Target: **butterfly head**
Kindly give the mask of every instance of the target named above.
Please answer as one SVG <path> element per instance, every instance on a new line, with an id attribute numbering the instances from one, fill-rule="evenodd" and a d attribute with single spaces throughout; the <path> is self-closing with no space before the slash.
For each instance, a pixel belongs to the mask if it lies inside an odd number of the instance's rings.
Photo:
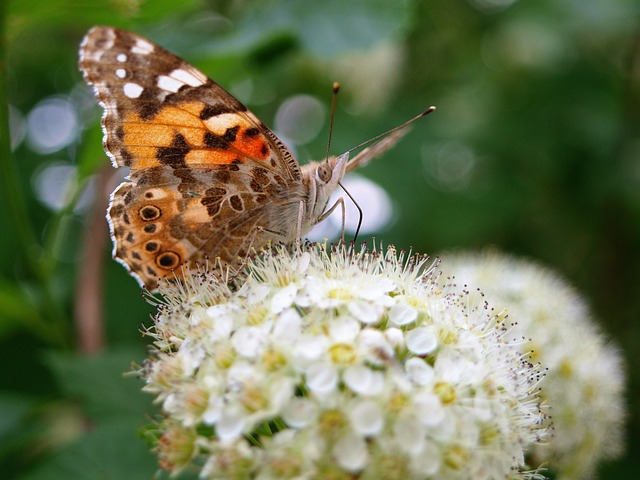
<path id="1" fill-rule="evenodd" d="M 331 195 L 336 189 L 346 173 L 349 157 L 349 152 L 337 157 L 330 157 L 323 161 L 319 162 L 312 162 L 302 167 L 303 183 L 306 185 L 307 193 L 306 211 L 303 218 L 302 233 L 306 233 L 322 218 L 325 211 Z"/>
<path id="2" fill-rule="evenodd" d="M 348 152 L 337 157 L 329 157 L 326 161 L 319 163 L 315 169 L 314 176 L 317 183 L 318 187 L 330 188 L 332 190 L 336 188 L 338 184 L 344 177 L 349 158 L 349 154 Z"/>

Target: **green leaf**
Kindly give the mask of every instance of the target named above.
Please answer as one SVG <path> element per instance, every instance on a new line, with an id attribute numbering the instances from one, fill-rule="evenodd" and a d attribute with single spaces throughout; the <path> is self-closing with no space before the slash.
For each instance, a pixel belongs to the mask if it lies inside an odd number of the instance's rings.
<path id="1" fill-rule="evenodd" d="M 85 479 L 118 480 L 122 479 L 131 480 L 149 480 L 158 468 L 155 458 L 136 433 L 136 427 L 131 424 L 114 423 L 114 424 L 97 426 L 92 432 L 69 445 L 52 456 L 31 473 L 21 476 L 19 480 L 76 480 Z"/>
<path id="2" fill-rule="evenodd" d="M 34 325 L 38 323 L 40 318 L 35 304 L 17 284 L 8 282 L 4 279 L 0 279 L 0 319 L 0 338 L 6 335 L 21 325 Z"/>
<path id="3" fill-rule="evenodd" d="M 390 2 L 382 0 L 358 0 L 347 2 L 336 0 L 313 2 L 297 0 L 293 1 L 265 2 L 259 4 L 240 20 L 234 29 L 237 44 L 250 44 L 258 40 L 288 32 L 293 32 L 306 51 L 321 57 L 329 57 L 347 51 L 370 49 L 381 42 L 399 38 L 408 26 L 409 17 L 408 2 Z"/>
<path id="4" fill-rule="evenodd" d="M 153 412 L 151 396 L 141 392 L 142 382 L 133 375 L 125 375 L 132 371 L 132 363 L 143 355 L 141 351 L 132 349 L 122 349 L 117 351 L 108 351 L 94 357 L 85 357 L 68 353 L 51 352 L 47 353 L 47 359 L 61 388 L 67 395 L 80 401 L 85 411 L 93 421 L 98 423 L 127 418 L 134 422 L 142 422 L 144 415 Z"/>
<path id="5" fill-rule="evenodd" d="M 34 397 L 13 393 L 2 392 L 0 395 L 0 411 L 3 413 L 0 416 L 0 450 L 4 451 L 7 443 L 14 443 L 16 439 L 16 435 L 20 436 L 24 431 L 20 432 L 21 429 L 25 428 L 25 420 L 31 412 L 32 408 L 36 405 L 37 401 Z"/>

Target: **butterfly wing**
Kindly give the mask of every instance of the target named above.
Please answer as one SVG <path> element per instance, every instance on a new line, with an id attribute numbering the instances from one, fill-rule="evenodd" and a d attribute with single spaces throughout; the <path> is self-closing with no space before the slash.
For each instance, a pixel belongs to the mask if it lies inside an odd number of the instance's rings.
<path id="1" fill-rule="evenodd" d="M 191 264 L 217 257 L 228 263 L 235 261 L 253 246 L 258 248 L 279 235 L 273 219 L 274 203 L 279 215 L 294 218 L 302 189 L 300 167 L 285 145 L 240 102 L 197 69 L 166 50 L 139 36 L 111 27 L 94 27 L 85 36 L 80 49 L 80 67 L 105 111 L 103 116 L 104 146 L 114 165 L 130 167 L 130 178 L 113 193 L 108 214 L 114 246 L 114 256 L 130 270 L 142 285 L 154 290 L 159 277 L 169 274 L 183 264 Z"/>
<path id="2" fill-rule="evenodd" d="M 346 167 L 346 172 L 348 173 L 360 167 L 367 165 L 372 160 L 384 154 L 388 150 L 394 147 L 396 143 L 410 131 L 412 127 L 405 127 L 392 132 L 387 136 L 361 151 L 354 157 L 350 159 Z"/>
<path id="3" fill-rule="evenodd" d="M 260 175 L 233 164 L 216 169 L 175 169 L 165 166 L 153 167 L 132 176 L 132 181 L 122 183 L 112 194 L 108 217 L 114 242 L 114 257 L 124 265 L 142 285 L 151 291 L 155 289 L 159 278 L 181 276 L 180 265 L 187 264 L 192 267 L 217 258 L 230 265 L 241 261 L 253 247 L 257 249 L 270 241 L 280 240 L 278 233 L 264 228 L 272 223 L 271 202 L 281 202 L 281 209 L 289 206 L 294 213 L 298 206 L 287 201 L 288 191 L 281 183 L 282 179 L 274 176 L 265 168 Z M 246 191 L 246 183 L 253 183 L 252 191 Z"/>
<path id="4" fill-rule="evenodd" d="M 104 146 L 115 166 L 130 166 L 133 171 L 160 165 L 199 167 L 209 168 L 219 164 L 253 162 L 291 179 L 300 179 L 300 169 L 295 159 L 284 144 L 251 112 L 233 96 L 197 69 L 170 52 L 137 35 L 111 27 L 98 26 L 91 29 L 83 39 L 80 49 L 80 67 L 87 82 L 94 87 L 98 99 L 105 110 L 103 118 Z"/>

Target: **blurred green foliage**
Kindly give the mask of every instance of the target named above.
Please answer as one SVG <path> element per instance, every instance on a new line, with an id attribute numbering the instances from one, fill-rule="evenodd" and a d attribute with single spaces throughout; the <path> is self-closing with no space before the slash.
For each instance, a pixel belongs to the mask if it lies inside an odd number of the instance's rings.
<path id="1" fill-rule="evenodd" d="M 85 238 L 108 238 L 101 211 L 73 209 L 80 188 L 68 190 L 69 202 L 54 211 L 36 196 L 36 176 L 54 162 L 74 166 L 76 185 L 86 185 L 109 163 L 100 146 L 99 113 L 77 69 L 77 47 L 84 33 L 94 24 L 112 24 L 142 34 L 183 56 L 234 93 L 270 125 L 279 105 L 292 94 L 310 94 L 329 105 L 331 82 L 339 79 L 343 88 L 336 113 L 333 152 L 341 152 L 401 122 L 433 103 L 439 110 L 414 126 L 414 130 L 390 153 L 363 171 L 387 190 L 396 204 L 395 223 L 376 238 L 424 253 L 491 246 L 539 260 L 567 277 L 589 299 L 604 329 L 623 349 L 630 368 L 628 453 L 640 447 L 638 352 L 640 343 L 640 5 L 636 0 L 569 0 L 328 1 L 170 0 L 138 1 L 13 0 L 0 5 L 2 95 L 0 140 L 2 185 L 0 284 L 0 466 L 4 479 L 150 478 L 157 467 L 136 430 L 155 412 L 149 396 L 140 393 L 140 381 L 122 375 L 145 356 L 140 326 L 152 311 L 122 267 L 109 259 L 109 243 Z M 105 268 L 101 290 L 106 341 L 99 352 L 77 353 L 83 346 L 78 333 L 78 288 L 87 280 L 78 275 L 95 249 Z M 78 121 L 74 139 L 58 150 L 43 153 L 35 148 L 28 113 L 49 96 L 71 101 Z M 617 462 L 602 467 L 600 478 L 636 478 L 640 463 L 631 453 Z M 296 149 L 301 161 L 325 155 L 325 134 Z M 8 149 L 7 103 L 10 107 L 15 150 Z M 96 202 L 104 203 L 105 191 L 98 189 Z"/>

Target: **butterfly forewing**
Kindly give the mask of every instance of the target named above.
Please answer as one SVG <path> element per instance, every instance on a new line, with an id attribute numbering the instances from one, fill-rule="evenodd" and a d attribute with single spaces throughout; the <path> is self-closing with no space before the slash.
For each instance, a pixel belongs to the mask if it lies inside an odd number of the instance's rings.
<path id="1" fill-rule="evenodd" d="M 204 166 L 210 168 L 218 164 L 239 163 L 251 160 L 264 167 L 293 179 L 300 178 L 299 167 L 287 149 L 267 127 L 239 101 L 197 69 L 168 51 L 137 35 L 110 27 L 93 27 L 82 42 L 80 53 L 80 65 L 87 82 L 94 86 L 98 99 L 105 109 L 103 124 L 105 132 L 105 148 L 116 166 L 129 166 L 134 170 L 160 165 L 200 167 Z"/>

